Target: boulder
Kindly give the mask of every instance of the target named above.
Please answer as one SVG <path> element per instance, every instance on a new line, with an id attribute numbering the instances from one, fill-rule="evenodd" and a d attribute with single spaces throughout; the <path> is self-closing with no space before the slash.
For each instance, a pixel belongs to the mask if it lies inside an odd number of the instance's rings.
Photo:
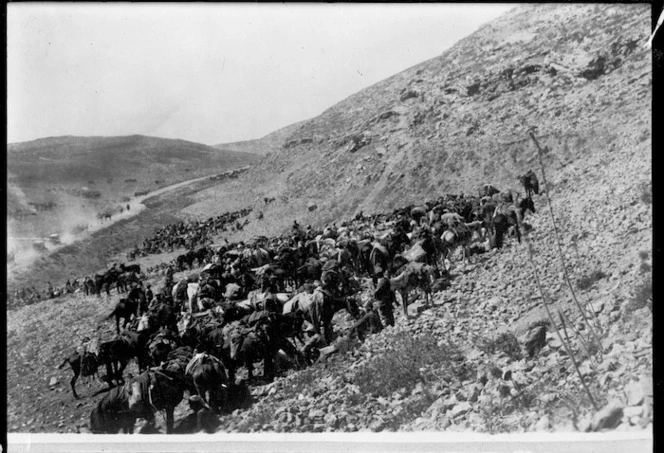
<path id="1" fill-rule="evenodd" d="M 644 386 L 639 382 L 635 381 L 631 381 L 627 385 L 624 390 L 626 395 L 627 401 L 627 406 L 636 406 L 642 403 L 646 395 L 645 396 Z"/>
<path id="2" fill-rule="evenodd" d="M 623 416 L 623 406 L 619 402 L 615 401 L 606 405 L 606 406 L 593 416 L 590 429 L 593 431 L 599 431 L 607 429 L 614 429 L 620 424 Z"/>
<path id="3" fill-rule="evenodd" d="M 466 402 L 462 402 L 453 407 L 452 411 L 451 409 L 451 413 L 452 417 L 456 417 L 464 414 L 468 412 L 472 409 L 472 405 L 470 403 Z"/>
<path id="4" fill-rule="evenodd" d="M 532 357 L 535 353 L 543 348 L 546 344 L 546 326 L 540 325 L 528 331 L 523 341 L 525 350 L 526 350 L 529 357 Z"/>
<path id="5" fill-rule="evenodd" d="M 309 203 L 307 206 L 308 211 L 310 212 L 314 211 L 318 208 L 317 204 L 313 203 Z"/>

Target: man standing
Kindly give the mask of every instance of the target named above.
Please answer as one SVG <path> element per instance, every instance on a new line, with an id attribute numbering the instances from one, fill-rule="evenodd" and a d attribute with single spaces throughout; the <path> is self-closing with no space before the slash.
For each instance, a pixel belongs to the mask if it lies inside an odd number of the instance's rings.
<path id="1" fill-rule="evenodd" d="M 393 304 L 395 304 L 396 300 L 394 293 L 391 288 L 389 279 L 384 278 L 382 270 L 377 274 L 378 280 L 374 294 L 379 315 L 383 324 L 387 326 L 394 326 L 395 323 L 393 309 Z"/>

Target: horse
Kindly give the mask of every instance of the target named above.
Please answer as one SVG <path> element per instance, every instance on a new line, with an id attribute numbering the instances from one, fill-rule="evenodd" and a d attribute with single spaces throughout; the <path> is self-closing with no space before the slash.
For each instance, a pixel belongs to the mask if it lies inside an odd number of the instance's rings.
<path id="1" fill-rule="evenodd" d="M 146 329 L 140 332 L 125 331 L 119 338 L 106 342 L 100 344 L 98 350 L 98 358 L 100 362 L 105 364 L 107 372 L 106 380 L 111 387 L 113 379 L 120 384 L 124 383 L 123 373 L 130 359 L 136 357 L 140 371 L 147 368 L 147 354 L 145 346 L 150 334 Z"/>
<path id="2" fill-rule="evenodd" d="M 228 377 L 223 363 L 216 357 L 212 355 L 204 353 L 200 353 L 195 355 L 186 366 L 185 376 L 191 378 L 196 393 L 214 410 L 218 412 L 226 401 L 227 399 Z"/>
<path id="3" fill-rule="evenodd" d="M 487 196 L 491 197 L 493 195 L 500 192 L 499 191 L 499 190 L 490 184 L 486 184 L 479 188 L 479 197 L 481 198 Z"/>
<path id="4" fill-rule="evenodd" d="M 421 289 L 425 295 L 425 303 L 427 307 L 430 305 L 430 296 L 432 292 L 431 286 L 433 281 L 433 276 L 434 268 L 429 265 L 421 263 L 411 263 L 402 266 L 400 275 L 390 279 L 390 286 L 392 290 L 398 290 L 401 296 L 404 315 L 407 319 L 409 317 L 407 309 L 408 303 L 408 295 L 411 290 L 417 288 Z"/>
<path id="5" fill-rule="evenodd" d="M 124 386 L 113 388 L 100 400 L 95 408 L 91 411 L 90 418 L 90 429 L 92 433 L 116 434 L 121 430 L 125 433 L 132 434 L 137 417 L 134 414 L 129 408 L 129 396 L 126 388 Z"/>
<path id="6" fill-rule="evenodd" d="M 166 302 L 158 302 L 149 307 L 148 313 L 156 326 L 167 328 L 173 331 L 177 334 L 178 330 L 177 319 L 173 306 Z"/>
<path id="7" fill-rule="evenodd" d="M 510 228 L 513 228 L 519 244 L 521 241 L 521 236 L 520 225 L 527 212 L 535 213 L 536 211 L 532 198 L 528 197 L 521 199 L 517 198 L 514 204 L 506 205 L 505 204 L 496 206 L 491 222 L 493 232 L 492 241 L 492 247 L 502 248 L 503 242 L 503 238 Z"/>
<path id="8" fill-rule="evenodd" d="M 296 286 L 300 287 L 308 280 L 315 280 L 320 279 L 322 271 L 322 263 L 320 260 L 310 257 L 305 262 L 303 265 L 297 268 L 295 274 Z"/>
<path id="9" fill-rule="evenodd" d="M 104 320 L 107 320 L 115 316 L 116 322 L 116 331 L 119 335 L 120 331 L 119 324 L 120 317 L 124 319 L 123 330 L 126 329 L 127 324 L 129 323 L 132 317 L 136 317 L 138 313 L 138 307 L 139 305 L 137 301 L 132 299 L 122 298 L 116 305 L 114 309 Z"/>
<path id="10" fill-rule="evenodd" d="M 119 294 L 121 288 L 121 284 L 118 285 L 118 279 L 120 272 L 114 269 L 110 269 L 102 275 L 94 274 L 94 281 L 96 293 L 100 296 L 102 291 L 105 288 L 107 296 L 110 296 L 110 289 L 112 284 L 116 282 L 116 289 Z"/>
<path id="11" fill-rule="evenodd" d="M 344 308 L 353 318 L 358 319 L 360 316 L 359 308 L 354 297 L 343 297 L 333 296 L 331 292 L 318 287 L 313 294 L 302 293 L 298 294 L 284 305 L 283 314 L 287 314 L 293 312 L 301 312 L 305 320 L 311 323 L 318 334 L 323 334 L 327 342 L 331 341 L 332 333 L 331 324 L 334 314 Z"/>
<path id="12" fill-rule="evenodd" d="M 154 365 L 158 365 L 167 360 L 168 355 L 171 351 L 179 346 L 179 338 L 175 332 L 168 328 L 161 327 L 159 331 L 152 336 L 150 338 L 147 344 L 148 355 Z"/>
<path id="13" fill-rule="evenodd" d="M 100 364 L 95 353 L 86 351 L 82 353 L 78 351 L 74 351 L 74 352 L 64 359 L 64 360 L 58 367 L 58 369 L 62 369 L 66 364 L 69 364 L 74 374 L 70 382 L 74 398 L 79 400 L 79 397 L 76 391 L 75 384 L 80 374 L 84 377 L 96 376 L 99 365 Z"/>
<path id="14" fill-rule="evenodd" d="M 196 258 L 196 252 L 192 251 L 189 251 L 184 254 L 180 255 L 176 258 L 176 267 L 178 271 L 182 271 L 186 269 L 193 269 L 193 263 Z"/>
<path id="15" fill-rule="evenodd" d="M 173 430 L 174 420 L 174 409 L 182 400 L 184 396 L 185 382 L 184 375 L 164 369 L 149 369 L 140 374 L 128 387 L 130 391 L 128 405 L 130 411 L 139 418 L 145 418 L 149 424 L 154 424 L 154 412 L 162 410 L 166 411 L 166 433 L 170 434 Z"/>
<path id="16" fill-rule="evenodd" d="M 524 188 L 526 192 L 526 197 L 531 199 L 533 193 L 537 195 L 539 194 L 539 182 L 537 177 L 535 173 L 530 169 L 525 175 L 519 177 L 519 179 Z"/>
<path id="17" fill-rule="evenodd" d="M 243 362 L 247 370 L 250 381 L 254 378 L 253 367 L 254 362 L 261 360 L 263 361 L 263 376 L 267 381 L 272 381 L 274 374 L 274 360 L 277 350 L 274 344 L 268 336 L 266 330 L 262 325 L 258 325 L 253 328 L 245 328 L 238 323 L 227 326 L 226 335 L 226 341 L 224 348 L 228 347 L 228 357 L 231 362 Z M 229 368 L 229 373 L 233 376 L 233 371 Z"/>
<path id="18" fill-rule="evenodd" d="M 458 247 L 462 247 L 462 258 L 464 265 L 466 262 L 466 257 L 470 257 L 470 245 L 473 235 L 473 231 L 463 222 L 444 231 L 440 238 L 441 239 L 444 252 L 444 259 L 450 259 L 455 251 Z"/>
<path id="19" fill-rule="evenodd" d="M 129 272 L 137 274 L 141 273 L 140 265 L 138 264 L 126 265 L 122 262 L 119 266 L 121 272 L 124 273 Z"/>

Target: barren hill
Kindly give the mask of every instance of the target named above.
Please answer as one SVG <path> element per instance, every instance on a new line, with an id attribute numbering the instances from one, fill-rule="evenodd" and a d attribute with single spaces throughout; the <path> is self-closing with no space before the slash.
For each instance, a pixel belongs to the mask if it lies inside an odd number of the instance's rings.
<path id="1" fill-rule="evenodd" d="M 214 148 L 226 151 L 231 151 L 251 153 L 263 156 L 269 153 L 274 152 L 281 148 L 284 144 L 287 138 L 300 128 L 307 121 L 302 121 L 285 127 L 271 133 L 259 139 L 251 140 L 229 143 L 225 143 L 214 145 Z"/>
<path id="2" fill-rule="evenodd" d="M 110 181 L 122 184 L 124 180 L 133 180 L 125 185 L 141 191 L 212 173 L 216 170 L 228 169 L 245 165 L 257 161 L 256 156 L 240 152 L 223 151 L 204 145 L 187 141 L 135 135 L 124 137 L 55 137 L 7 145 L 7 165 L 15 183 L 25 191 L 44 191 L 52 185 L 102 186 Z"/>
<path id="3" fill-rule="evenodd" d="M 418 201 L 445 192 L 475 192 L 480 184 L 493 183 L 502 188 L 519 188 L 515 177 L 536 165 L 536 154 L 527 132 L 532 128 L 550 150 L 545 163 L 552 171 L 618 146 L 619 138 L 632 136 L 630 143 L 650 142 L 651 56 L 643 45 L 650 32 L 650 9 L 648 5 L 522 5 L 462 40 L 440 56 L 413 67 L 349 97 L 302 125 L 288 137 L 280 151 L 272 154 L 245 176 L 256 190 L 246 192 L 246 202 L 254 202 L 270 192 L 285 204 L 277 204 L 268 212 L 277 223 L 284 211 L 313 223 L 341 218 L 364 208 L 365 212 Z M 319 209 L 312 214 L 307 213 L 306 204 L 315 201 Z"/>
<path id="4" fill-rule="evenodd" d="M 9 144 L 7 148 L 8 190 L 7 194 L 9 250 L 21 251 L 24 262 L 33 258 L 32 241 L 54 233 L 63 236 L 75 236 L 94 222 L 97 214 L 108 211 L 115 214 L 138 196 L 184 181 L 215 174 L 252 164 L 260 158 L 254 154 L 220 150 L 204 145 L 186 141 L 134 135 L 125 137 L 54 137 L 19 143 Z"/>

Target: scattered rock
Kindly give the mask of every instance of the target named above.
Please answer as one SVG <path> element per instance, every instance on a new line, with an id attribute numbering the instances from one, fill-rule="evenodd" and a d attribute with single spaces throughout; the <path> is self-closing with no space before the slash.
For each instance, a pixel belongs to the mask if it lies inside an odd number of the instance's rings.
<path id="1" fill-rule="evenodd" d="M 451 415 L 455 418 L 468 412 L 472 409 L 472 405 L 470 403 L 466 402 L 462 402 L 453 407 L 455 408 L 451 409 Z"/>
<path id="2" fill-rule="evenodd" d="M 543 348 L 546 344 L 546 326 L 538 326 L 529 331 L 526 336 L 523 342 L 526 351 L 529 357 L 532 357 L 538 351 Z"/>

